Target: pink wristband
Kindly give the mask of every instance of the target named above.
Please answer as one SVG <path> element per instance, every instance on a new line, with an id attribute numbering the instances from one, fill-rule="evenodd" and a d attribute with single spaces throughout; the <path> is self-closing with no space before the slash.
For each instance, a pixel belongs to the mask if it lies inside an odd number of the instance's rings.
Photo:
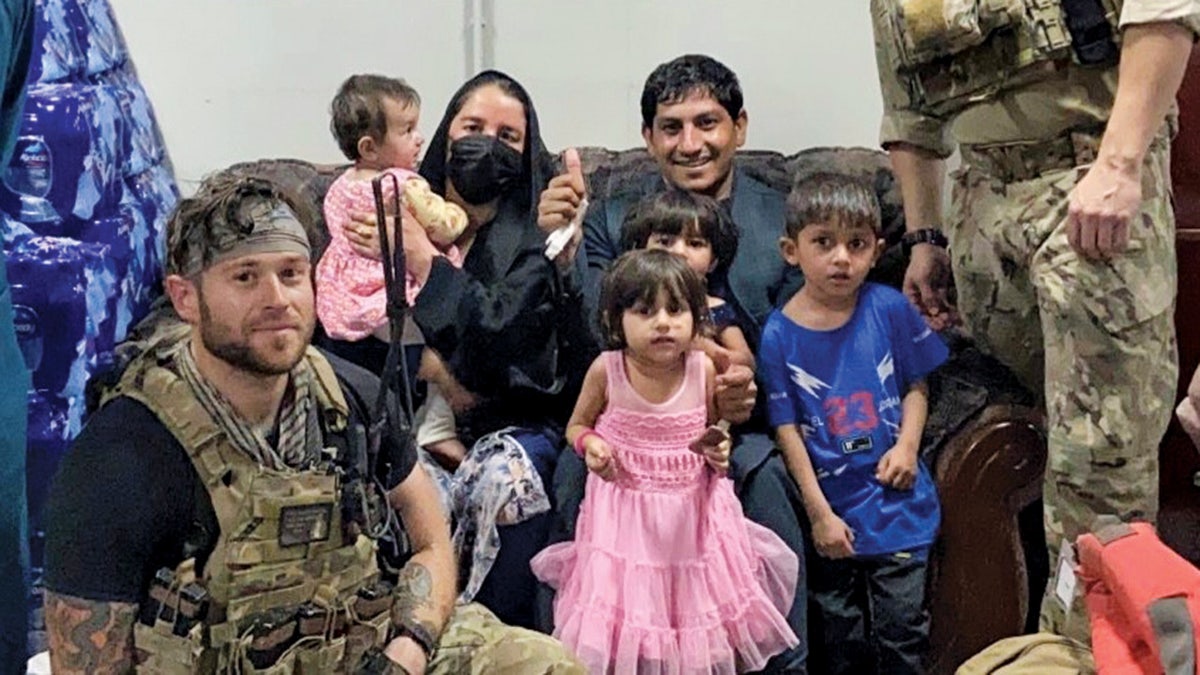
<path id="1" fill-rule="evenodd" d="M 593 429 L 588 429 L 579 435 L 576 439 L 573 445 L 575 451 L 578 456 L 584 457 L 586 451 L 584 443 L 589 436 L 601 436 Z"/>

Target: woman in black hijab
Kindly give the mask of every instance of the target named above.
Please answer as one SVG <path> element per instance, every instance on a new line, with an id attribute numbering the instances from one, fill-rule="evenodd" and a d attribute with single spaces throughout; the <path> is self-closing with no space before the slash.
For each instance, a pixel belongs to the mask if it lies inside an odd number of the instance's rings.
<path id="1" fill-rule="evenodd" d="M 486 70 L 465 83 L 454 95 L 428 147 L 419 171 L 435 192 L 465 208 L 470 220 L 466 235 L 456 243 L 467 252 L 459 270 L 434 247 L 416 222 L 403 222 L 403 241 L 408 267 L 424 285 L 413 308 L 414 319 L 443 366 L 478 402 L 468 410 L 457 410 L 457 432 L 471 450 L 454 475 L 446 481 L 455 520 L 454 539 L 463 569 L 463 600 L 477 599 L 508 623 L 531 626 L 535 583 L 528 561 L 545 543 L 550 523 L 547 494 L 563 440 L 562 431 L 595 348 L 584 318 L 582 296 L 568 270 L 560 270 L 544 256 L 545 235 L 536 227 L 538 197 L 554 173 L 554 162 L 543 144 L 531 99 L 521 85 L 503 73 Z"/>
<path id="2" fill-rule="evenodd" d="M 423 266 L 422 256 L 431 255 L 430 271 L 413 312 L 429 346 L 439 353 L 461 384 L 471 391 L 485 397 L 508 392 L 513 387 L 555 392 L 552 341 L 558 317 L 559 278 L 553 265 L 543 257 L 544 236 L 536 227 L 536 201 L 553 174 L 553 162 L 540 137 L 536 113 L 526 91 L 510 77 L 496 71 L 485 71 L 470 80 L 455 93 L 439 126 L 429 143 L 419 171 L 435 192 L 465 208 L 469 218 L 466 258 L 462 270 L 455 269 L 423 236 L 405 237 L 409 268 Z M 497 423 L 528 422 L 529 411 L 496 409 L 494 404 L 470 416 L 470 423 L 480 431 L 493 431 Z M 422 249 L 413 251 L 410 239 Z"/>

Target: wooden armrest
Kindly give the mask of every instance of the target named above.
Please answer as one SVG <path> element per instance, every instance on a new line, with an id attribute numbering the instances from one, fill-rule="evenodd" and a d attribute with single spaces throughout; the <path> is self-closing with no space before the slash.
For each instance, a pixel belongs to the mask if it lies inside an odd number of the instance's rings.
<path id="1" fill-rule="evenodd" d="M 1019 512 L 1040 497 L 1046 458 L 1046 444 L 1043 414 L 1032 408 L 1013 405 L 995 405 L 985 408 L 978 417 L 950 439 L 935 463 L 934 475 L 942 505 L 942 529 L 931 555 L 928 598 L 931 615 L 931 673 L 952 673 L 959 664 L 997 640 L 1023 632 L 1029 607 L 1029 583 L 1018 523 Z"/>

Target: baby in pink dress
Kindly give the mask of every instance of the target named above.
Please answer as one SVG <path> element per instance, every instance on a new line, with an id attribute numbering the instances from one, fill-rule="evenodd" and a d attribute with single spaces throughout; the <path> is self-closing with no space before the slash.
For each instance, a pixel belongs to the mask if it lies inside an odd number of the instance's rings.
<path id="1" fill-rule="evenodd" d="M 708 312 L 703 280 L 680 258 L 660 249 L 628 252 L 615 262 L 602 284 L 601 321 L 613 351 L 604 352 L 590 367 L 566 434 L 590 471 L 574 541 L 548 547 L 530 562 L 535 575 L 558 591 L 554 607 L 555 634 L 596 673 L 727 674 L 763 668 L 770 657 L 799 643 L 785 619 L 795 594 L 799 559 L 773 532 L 745 518 L 726 473 L 730 444 L 728 438 L 699 454 L 688 448 L 717 421 L 714 400 L 715 368 L 710 358 L 693 345 Z"/>
<path id="2" fill-rule="evenodd" d="M 389 341 L 385 281 L 381 261 L 356 253 L 343 231 L 355 213 L 375 213 L 372 180 L 383 172 L 396 176 L 404 197 L 403 205 L 417 218 L 434 244 L 439 246 L 454 265 L 462 266 L 462 254 L 453 244 L 467 226 L 467 214 L 458 206 L 434 194 L 425 180 L 414 172 L 424 140 L 419 131 L 420 98 L 415 90 L 401 80 L 377 75 L 353 75 L 342 84 L 331 105 L 331 129 L 343 153 L 355 163 L 330 186 L 324 200 L 324 215 L 331 240 L 316 268 L 316 312 L 326 333 L 336 340 L 358 341 L 372 336 Z M 417 413 L 417 443 L 438 456 L 460 461 L 466 451 L 457 437 L 453 412 L 432 382 L 426 403 Z M 421 288 L 415 276 L 405 271 L 405 292 L 411 306 Z M 424 343 L 410 317 L 405 327 L 405 344 Z M 386 203 L 392 201 L 393 181 L 384 181 Z"/>

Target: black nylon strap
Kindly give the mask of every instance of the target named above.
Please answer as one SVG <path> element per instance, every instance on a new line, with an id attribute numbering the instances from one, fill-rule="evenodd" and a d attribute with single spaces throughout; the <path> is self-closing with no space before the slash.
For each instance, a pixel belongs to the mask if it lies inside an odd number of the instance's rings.
<path id="1" fill-rule="evenodd" d="M 414 443 L 412 423 L 414 417 L 409 375 L 401 341 L 404 320 L 409 308 L 404 287 L 405 261 L 402 230 L 400 223 L 402 186 L 395 174 L 383 173 L 373 179 L 372 184 L 385 284 L 386 308 L 389 325 L 389 342 L 384 371 L 380 375 L 381 384 L 370 437 L 371 451 L 378 452 L 381 437 L 385 433 L 395 436 L 401 447 Z M 389 180 L 393 183 L 392 204 L 395 215 L 394 250 L 388 236 L 387 213 L 383 182 Z"/>

